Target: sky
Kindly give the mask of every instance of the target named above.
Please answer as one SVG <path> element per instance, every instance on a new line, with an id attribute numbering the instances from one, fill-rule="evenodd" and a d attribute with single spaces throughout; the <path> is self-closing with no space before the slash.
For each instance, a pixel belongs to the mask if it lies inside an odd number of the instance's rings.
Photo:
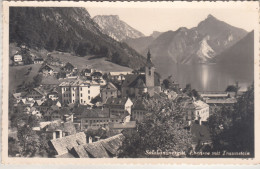
<path id="1" fill-rule="evenodd" d="M 210 8 L 198 8 L 194 9 L 190 8 L 179 8 L 175 9 L 171 8 L 126 8 L 119 8 L 109 7 L 111 8 L 103 7 L 86 7 L 92 18 L 93 16 L 100 15 L 118 15 L 121 20 L 125 22 L 132 27 L 143 33 L 147 36 L 151 34 L 154 31 L 164 32 L 170 30 L 176 30 L 180 27 L 185 27 L 190 28 L 195 27 L 210 14 L 218 19 L 223 21 L 233 26 L 237 27 L 250 31 L 254 29 L 255 25 L 253 24 L 256 20 L 257 14 L 255 10 L 250 10 L 238 8 L 231 9 L 229 8 L 218 8 L 214 9 Z"/>

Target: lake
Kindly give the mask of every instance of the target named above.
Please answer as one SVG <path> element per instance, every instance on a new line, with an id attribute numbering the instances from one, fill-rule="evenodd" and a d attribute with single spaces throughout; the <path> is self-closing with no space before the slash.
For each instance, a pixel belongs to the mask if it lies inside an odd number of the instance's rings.
<path id="1" fill-rule="evenodd" d="M 163 68 L 168 70 L 164 70 L 163 72 L 169 72 L 161 76 L 164 78 L 171 74 L 175 82 L 180 84 L 180 87 L 184 88 L 188 84 L 190 83 L 192 88 L 198 91 L 224 91 L 228 85 L 233 85 L 238 81 L 240 87 L 240 90 L 245 91 L 249 85 L 253 84 L 254 76 L 254 70 L 252 65 L 231 65 L 233 66 L 212 64 L 208 65 L 204 64 L 192 65 L 173 64 Z"/>

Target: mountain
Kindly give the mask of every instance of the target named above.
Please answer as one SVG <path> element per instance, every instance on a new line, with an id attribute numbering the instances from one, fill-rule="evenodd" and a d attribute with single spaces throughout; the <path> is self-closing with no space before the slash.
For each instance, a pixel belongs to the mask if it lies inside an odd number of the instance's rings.
<path id="1" fill-rule="evenodd" d="M 148 47 L 155 39 L 153 36 L 144 36 L 146 37 L 134 38 L 129 38 L 124 40 L 124 42 L 128 44 L 131 47 L 141 54 L 146 54 L 144 52 Z M 145 56 L 147 55 L 143 55 Z"/>
<path id="2" fill-rule="evenodd" d="M 104 34 L 100 30 L 101 28 L 93 21 L 85 8 L 74 8 L 68 7 L 64 8 L 60 7 L 61 8 L 29 7 L 10 7 L 10 23 L 9 27 L 10 37 L 10 43 L 25 44 L 31 48 L 37 50 L 42 49 L 46 49 L 49 51 L 59 51 L 73 53 L 81 57 L 89 55 L 96 57 L 104 57 L 109 61 L 125 66 L 133 68 L 138 68 L 144 65 L 146 59 L 124 43 L 121 43 Z"/>
<path id="3" fill-rule="evenodd" d="M 153 57 L 152 59 L 158 67 L 162 66 L 166 63 L 173 62 L 171 63 L 186 64 L 209 63 L 214 62 L 219 54 L 227 49 L 232 46 L 246 35 L 247 33 L 245 30 L 232 26 L 224 22 L 219 20 L 212 15 L 208 15 L 206 19 L 200 22 L 197 27 L 189 29 L 182 27 L 175 31 L 169 31 L 159 34 L 159 36 L 155 38 L 147 37 L 140 38 L 129 41 L 126 41 L 127 44 L 139 52 L 144 55 L 147 51 L 148 47 L 150 49 Z M 143 39 L 150 39 L 146 41 L 148 45 L 143 45 L 144 41 Z M 143 48 L 140 47 L 142 44 Z"/>
<path id="4" fill-rule="evenodd" d="M 93 18 L 94 22 L 96 22 L 99 26 L 101 29 L 101 30 L 103 33 L 108 35 L 114 39 L 118 41 L 121 41 L 125 39 L 132 38 L 138 38 L 144 36 L 142 33 L 133 28 L 123 21 L 119 19 L 119 16 L 115 15 L 98 15 L 94 17 Z"/>
<path id="5" fill-rule="evenodd" d="M 233 64 L 242 65 L 250 65 L 251 68 L 253 68 L 254 62 L 254 31 L 253 31 L 249 33 L 243 38 L 234 45 L 228 49 L 226 50 L 216 57 L 218 63 L 222 65 L 235 65 Z"/>

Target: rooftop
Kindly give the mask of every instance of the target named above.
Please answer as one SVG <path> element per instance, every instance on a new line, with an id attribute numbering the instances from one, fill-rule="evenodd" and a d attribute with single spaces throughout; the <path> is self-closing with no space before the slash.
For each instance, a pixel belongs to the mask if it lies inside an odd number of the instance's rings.
<path id="1" fill-rule="evenodd" d="M 122 142 L 124 138 L 123 134 L 120 134 L 113 136 L 106 139 L 91 143 L 82 145 L 75 146 L 72 150 L 76 155 L 77 157 L 82 158 L 87 158 L 91 157 L 98 158 L 106 158 L 110 157 L 110 154 L 112 154 L 112 156 L 115 156 L 118 150 L 122 144 Z"/>
<path id="2" fill-rule="evenodd" d="M 56 139 L 50 140 L 50 142 L 56 151 L 58 155 L 62 155 L 68 153 L 72 148 L 77 146 L 81 144 L 86 144 L 86 136 L 84 132 L 79 132 L 81 133 L 78 133 L 68 136 Z"/>

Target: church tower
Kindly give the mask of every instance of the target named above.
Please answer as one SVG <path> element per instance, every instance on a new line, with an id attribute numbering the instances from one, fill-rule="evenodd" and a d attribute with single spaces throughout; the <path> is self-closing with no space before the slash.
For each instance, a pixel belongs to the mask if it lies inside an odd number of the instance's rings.
<path id="1" fill-rule="evenodd" d="M 147 60 L 145 68 L 145 75 L 147 90 L 150 96 L 153 96 L 154 94 L 154 74 L 155 68 L 151 60 L 151 56 L 150 51 L 149 49 L 147 55 Z"/>

